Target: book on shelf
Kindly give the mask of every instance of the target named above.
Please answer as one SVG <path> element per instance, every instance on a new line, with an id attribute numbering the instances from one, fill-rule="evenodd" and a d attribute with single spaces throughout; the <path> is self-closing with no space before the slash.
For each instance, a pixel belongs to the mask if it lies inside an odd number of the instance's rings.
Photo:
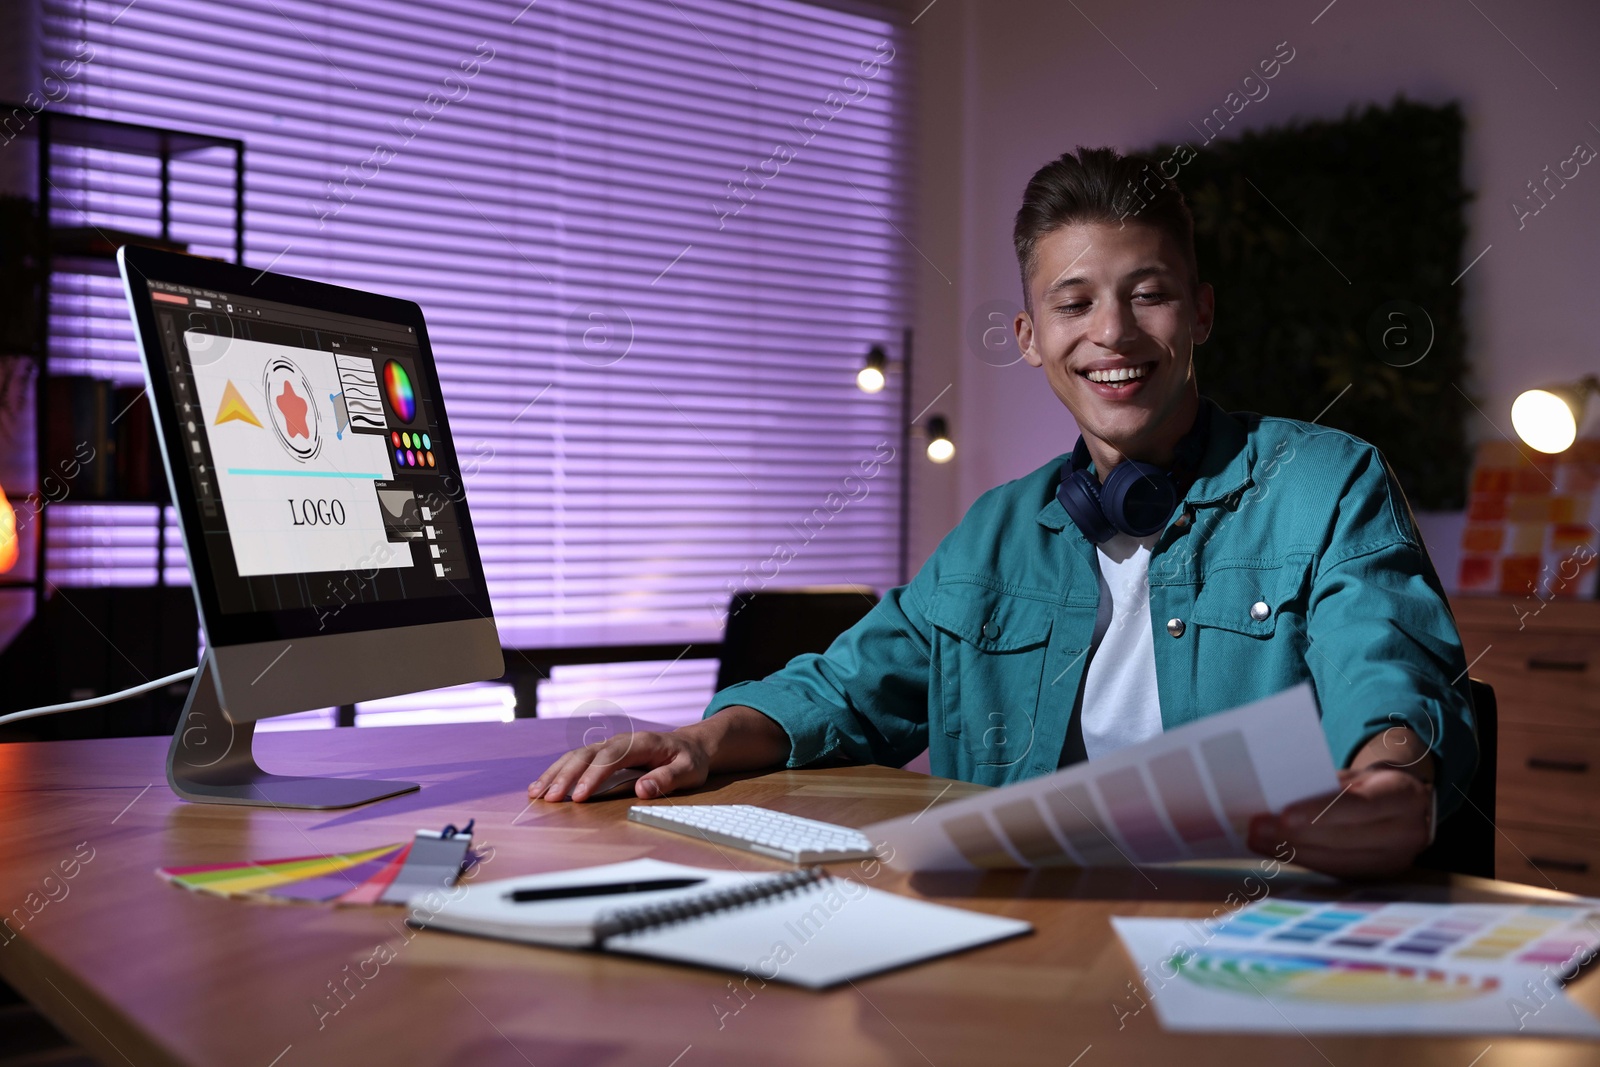
<path id="1" fill-rule="evenodd" d="M 41 471 L 41 495 L 46 501 L 153 501 L 164 494 L 165 481 L 148 401 L 141 386 L 118 386 L 106 379 L 81 375 L 59 375 L 47 379 L 45 450 Z"/>

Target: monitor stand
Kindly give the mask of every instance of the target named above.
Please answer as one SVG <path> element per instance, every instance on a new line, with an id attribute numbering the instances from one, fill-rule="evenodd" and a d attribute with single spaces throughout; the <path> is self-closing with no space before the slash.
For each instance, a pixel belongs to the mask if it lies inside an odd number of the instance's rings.
<path id="1" fill-rule="evenodd" d="M 167 777 L 173 792 L 190 802 L 311 809 L 345 808 L 417 790 L 420 784 L 400 781 L 274 775 L 259 768 L 252 751 L 255 722 L 233 723 L 220 705 L 209 656 L 205 656 L 197 672 L 168 752 Z"/>

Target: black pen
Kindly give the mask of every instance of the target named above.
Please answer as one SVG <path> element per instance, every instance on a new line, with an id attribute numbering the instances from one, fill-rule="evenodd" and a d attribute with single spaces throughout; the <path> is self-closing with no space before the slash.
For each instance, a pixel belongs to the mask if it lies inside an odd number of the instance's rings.
<path id="1" fill-rule="evenodd" d="M 510 900 L 518 903 L 571 898 L 612 895 L 683 888 L 698 885 L 706 880 L 701 877 L 688 877 L 617 883 L 598 884 L 515 890 L 507 895 Z"/>

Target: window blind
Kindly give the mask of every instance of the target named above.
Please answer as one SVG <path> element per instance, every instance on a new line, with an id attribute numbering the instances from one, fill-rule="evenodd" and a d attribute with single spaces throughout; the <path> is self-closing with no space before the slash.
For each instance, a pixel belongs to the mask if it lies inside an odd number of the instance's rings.
<path id="1" fill-rule="evenodd" d="M 907 57 L 893 17 L 784 0 L 344 0 L 44 0 L 46 71 L 87 53 L 59 107 L 98 117 L 221 134 L 246 140 L 247 264 L 418 300 L 428 319 L 503 641 L 533 646 L 562 624 L 717 629 L 731 590 L 844 582 L 886 587 L 895 580 L 899 438 L 894 387 L 874 396 L 857 391 L 853 376 L 872 343 L 893 347 L 907 318 Z M 53 516 L 51 580 L 87 584 L 150 581 L 156 566 L 149 508 L 62 508 Z M 67 279 L 52 315 L 52 371 L 138 380 L 136 356 L 116 279 L 90 275 Z M 154 233 L 154 161 L 58 151 L 56 211 L 80 223 Z M 223 157 L 175 162 L 172 235 L 202 254 L 231 257 L 231 201 L 215 178 Z M 612 699 L 632 674 L 600 670 L 590 674 Z M 582 670 L 564 670 L 562 704 Z M 167 574 L 182 575 L 177 538 Z"/>

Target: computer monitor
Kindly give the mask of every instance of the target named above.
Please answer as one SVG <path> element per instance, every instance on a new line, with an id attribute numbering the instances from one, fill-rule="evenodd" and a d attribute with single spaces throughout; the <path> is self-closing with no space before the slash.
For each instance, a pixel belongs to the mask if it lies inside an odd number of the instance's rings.
<path id="1" fill-rule="evenodd" d="M 118 257 L 204 634 L 205 652 L 168 754 L 168 780 L 178 794 L 193 801 L 317 808 L 345 807 L 416 789 L 415 783 L 276 775 L 261 770 L 250 749 L 256 721 L 268 717 L 499 677 L 504 667 L 453 438 L 421 309 L 413 302 L 144 247 L 123 247 Z"/>

